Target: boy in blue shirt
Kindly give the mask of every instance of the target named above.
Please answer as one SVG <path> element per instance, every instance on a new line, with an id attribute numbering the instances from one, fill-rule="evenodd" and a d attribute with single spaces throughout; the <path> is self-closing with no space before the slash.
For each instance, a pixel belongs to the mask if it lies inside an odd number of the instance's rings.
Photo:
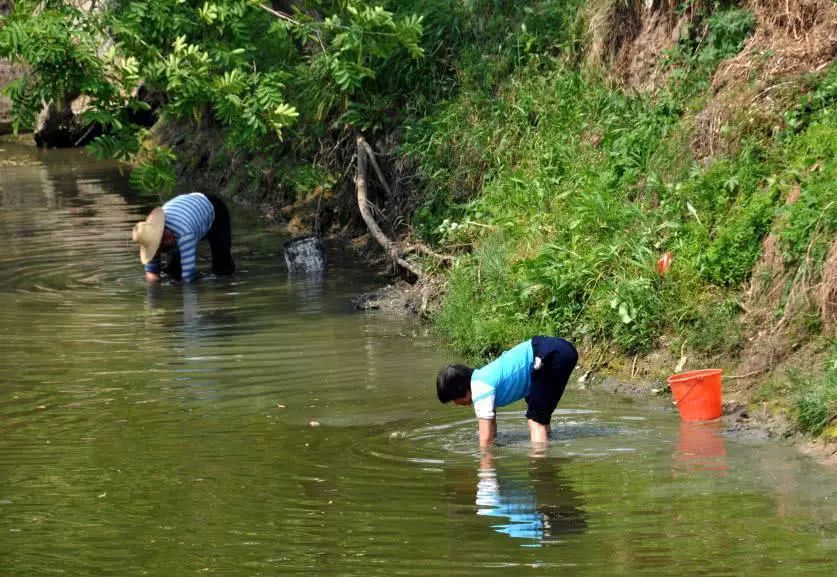
<path id="1" fill-rule="evenodd" d="M 528 406 L 527 415 L 531 441 L 535 443 L 546 443 L 549 432 L 551 417 L 563 393 L 570 376 L 577 363 L 578 357 L 577 351 L 570 342 L 560 338 L 536 336 L 504 352 L 499 358 L 479 369 L 475 369 L 462 365 L 450 365 L 441 369 L 437 377 L 437 394 L 441 403 L 452 401 L 458 405 L 473 405 L 478 419 L 480 447 L 486 447 L 492 444 L 496 435 L 496 418 L 495 409 L 525 398 Z"/>

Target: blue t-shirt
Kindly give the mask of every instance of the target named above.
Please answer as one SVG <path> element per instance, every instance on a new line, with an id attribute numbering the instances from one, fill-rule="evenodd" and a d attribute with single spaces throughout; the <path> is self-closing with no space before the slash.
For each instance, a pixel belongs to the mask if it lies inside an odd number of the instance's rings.
<path id="1" fill-rule="evenodd" d="M 525 397 L 529 392 L 531 385 L 531 373 L 533 362 L 533 351 L 530 339 L 515 346 L 487 365 L 474 371 L 471 377 L 472 402 L 478 417 L 488 419 L 494 418 L 494 408 L 508 405 Z"/>

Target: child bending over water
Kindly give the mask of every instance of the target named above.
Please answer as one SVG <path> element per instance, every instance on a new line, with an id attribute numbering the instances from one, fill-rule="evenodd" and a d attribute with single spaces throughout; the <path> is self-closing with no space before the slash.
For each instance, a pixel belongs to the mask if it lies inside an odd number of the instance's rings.
<path id="1" fill-rule="evenodd" d="M 502 407 L 524 398 L 528 406 L 526 415 L 532 443 L 546 443 L 549 432 L 551 417 L 561 398 L 569 378 L 577 363 L 578 357 L 575 347 L 568 341 L 561 338 L 536 336 L 502 353 L 497 359 L 481 368 L 475 369 L 462 365 L 450 365 L 441 369 L 437 377 L 437 394 L 441 403 L 452 401 L 458 405 L 473 405 L 478 420 L 480 447 L 486 447 L 492 444 L 496 435 L 496 407 Z"/>

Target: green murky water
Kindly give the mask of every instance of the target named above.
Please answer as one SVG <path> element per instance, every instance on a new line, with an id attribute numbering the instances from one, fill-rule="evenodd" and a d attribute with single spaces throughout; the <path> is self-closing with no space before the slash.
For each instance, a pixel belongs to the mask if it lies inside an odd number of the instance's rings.
<path id="1" fill-rule="evenodd" d="M 519 405 L 500 415 L 500 444 L 491 460 L 478 456 L 470 411 L 438 406 L 432 390 L 437 366 L 454 359 L 415 322 L 374 312 L 353 313 L 349 299 L 379 283 L 348 257 L 330 250 L 330 268 L 323 278 L 290 277 L 279 252 L 282 236 L 261 226 L 255 215 L 235 211 L 235 254 L 239 272 L 233 280 L 204 279 L 198 286 L 146 286 L 128 232 L 150 205 L 133 194 L 115 165 L 88 162 L 81 152 L 39 152 L 6 141 L 0 144 L 0 533 L 0 575 L 378 575 L 834 575 L 837 570 L 837 474 L 770 442 L 729 438 L 716 425 L 682 426 L 669 405 L 571 390 L 555 419 L 555 437 L 545 455 L 530 455 Z"/>

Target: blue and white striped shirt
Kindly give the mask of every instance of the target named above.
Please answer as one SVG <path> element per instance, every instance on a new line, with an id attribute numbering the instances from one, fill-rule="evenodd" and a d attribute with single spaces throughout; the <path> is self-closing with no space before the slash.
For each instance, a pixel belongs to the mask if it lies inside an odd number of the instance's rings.
<path id="1" fill-rule="evenodd" d="M 180 256 L 183 282 L 189 282 L 195 277 L 195 271 L 197 244 L 208 232 L 214 221 L 214 206 L 204 194 L 196 192 L 177 196 L 166 203 L 162 206 L 165 216 L 165 228 L 169 229 L 175 236 Z M 145 270 L 156 274 L 160 273 L 160 258 L 158 253 L 155 259 L 145 265 Z"/>

